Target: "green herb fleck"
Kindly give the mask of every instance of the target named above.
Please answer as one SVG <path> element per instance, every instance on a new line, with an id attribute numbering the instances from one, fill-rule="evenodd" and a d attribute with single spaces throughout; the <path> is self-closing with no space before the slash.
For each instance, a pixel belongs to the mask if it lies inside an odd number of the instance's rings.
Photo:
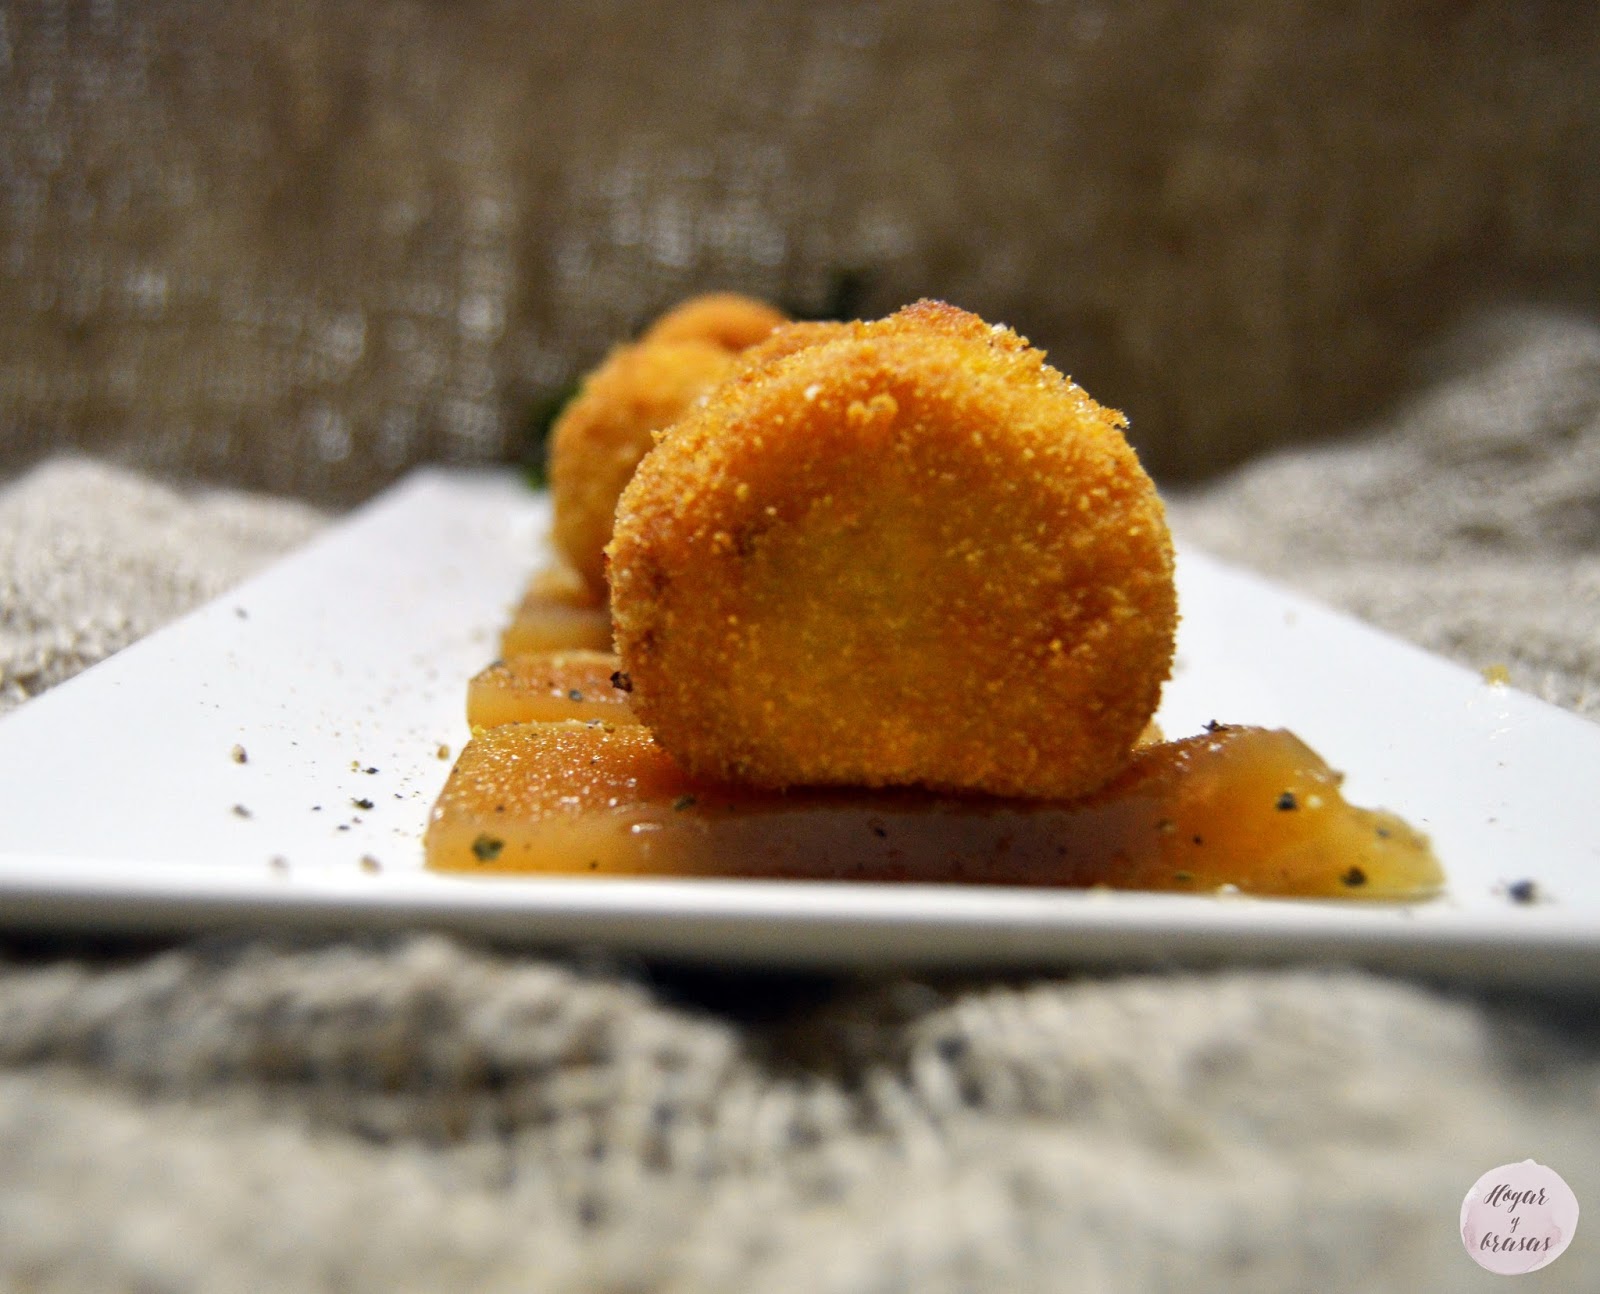
<path id="1" fill-rule="evenodd" d="M 474 840 L 471 847 L 472 852 L 479 861 L 487 863 L 495 860 L 503 850 L 505 841 L 483 832 Z"/>
<path id="2" fill-rule="evenodd" d="M 547 391 L 531 403 L 522 427 L 514 439 L 521 442 L 513 449 L 522 466 L 527 483 L 534 488 L 543 488 L 548 482 L 547 467 L 548 439 L 551 428 L 567 405 L 578 393 L 581 383 L 573 381 Z"/>

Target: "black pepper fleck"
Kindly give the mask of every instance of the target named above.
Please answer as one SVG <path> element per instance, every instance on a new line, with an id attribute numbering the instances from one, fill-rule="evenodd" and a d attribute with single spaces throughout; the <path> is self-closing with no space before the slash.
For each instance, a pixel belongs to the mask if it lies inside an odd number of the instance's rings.
<path id="1" fill-rule="evenodd" d="M 363 810 L 370 810 L 374 807 L 374 803 L 369 799 L 364 797 L 352 800 L 353 807 Z"/>
<path id="2" fill-rule="evenodd" d="M 504 841 L 486 834 L 481 834 L 473 841 L 471 849 L 475 857 L 481 862 L 490 862 L 497 858 L 504 848 Z"/>
<path id="3" fill-rule="evenodd" d="M 234 816 L 244 819 L 248 819 L 252 817 L 251 811 L 245 806 L 241 804 L 236 804 L 232 806 L 231 811 Z"/>
<path id="4" fill-rule="evenodd" d="M 583 693 L 577 689 L 570 689 L 567 694 L 569 700 L 576 703 L 580 703 L 584 701 Z"/>
<path id="5" fill-rule="evenodd" d="M 1293 792 L 1285 790 L 1278 798 L 1275 806 L 1278 811 L 1292 811 L 1298 809 L 1298 802 Z"/>
<path id="6" fill-rule="evenodd" d="M 631 677 L 626 671 L 618 670 L 611 675 L 611 683 L 617 689 L 626 693 L 632 693 L 633 687 Z"/>
<path id="7" fill-rule="evenodd" d="M 693 807 L 696 803 L 696 798 L 692 795 L 685 794 L 676 798 L 673 803 L 673 810 L 680 811 Z"/>
<path id="8" fill-rule="evenodd" d="M 1367 880 L 1367 875 L 1361 867 L 1353 865 L 1340 876 L 1341 883 L 1348 887 L 1354 888 L 1364 885 Z"/>
<path id="9" fill-rule="evenodd" d="M 1513 902 L 1522 905 L 1532 904 L 1538 900 L 1539 894 L 1537 884 L 1534 880 L 1525 878 L 1510 884 L 1507 888 L 1507 895 Z"/>

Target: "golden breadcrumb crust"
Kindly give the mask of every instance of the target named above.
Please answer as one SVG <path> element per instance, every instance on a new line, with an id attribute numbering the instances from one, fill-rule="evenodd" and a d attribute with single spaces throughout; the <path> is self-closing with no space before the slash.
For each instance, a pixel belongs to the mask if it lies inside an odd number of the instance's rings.
<path id="1" fill-rule="evenodd" d="M 700 396 L 734 368 L 734 355 L 720 346 L 701 339 L 642 343 L 617 347 L 587 379 L 551 428 L 549 475 L 554 514 L 553 539 L 558 550 L 594 593 L 605 595 L 604 548 L 610 537 L 617 498 L 652 441 L 652 433 L 671 424 Z"/>
<path id="2" fill-rule="evenodd" d="M 1031 797 L 1073 798 L 1099 787 L 1125 763 L 1170 671 L 1176 615 L 1170 540 L 1159 498 L 1122 434 L 1123 416 L 1098 405 L 1013 332 L 941 303 L 921 302 L 881 322 L 784 328 L 663 435 L 621 495 L 609 558 L 614 628 L 637 712 L 673 757 L 695 774 L 762 785 L 918 785 Z"/>
<path id="3" fill-rule="evenodd" d="M 762 301 L 735 293 L 706 293 L 687 300 L 660 317 L 644 333 L 641 340 L 647 342 L 706 341 L 733 352 L 740 351 L 762 340 L 788 319 L 784 313 Z"/>

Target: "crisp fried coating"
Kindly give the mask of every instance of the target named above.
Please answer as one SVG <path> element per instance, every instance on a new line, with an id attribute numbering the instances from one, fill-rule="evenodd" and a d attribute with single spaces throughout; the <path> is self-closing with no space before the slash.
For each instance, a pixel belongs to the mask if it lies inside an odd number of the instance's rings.
<path id="1" fill-rule="evenodd" d="M 730 352 L 738 352 L 763 340 L 777 327 L 788 320 L 784 313 L 762 301 L 736 293 L 722 292 L 706 294 L 688 299 L 661 316 L 644 332 L 641 341 L 648 342 L 702 341 L 717 345 Z"/>
<path id="2" fill-rule="evenodd" d="M 633 684 L 632 705 L 671 756 L 696 775 L 760 785 L 917 785 L 1024 797 L 1069 798 L 1089 793 L 1117 773 L 1154 710 L 1171 664 L 1176 616 L 1171 543 L 1159 498 L 1124 437 L 1122 415 L 1098 405 L 1013 332 L 941 303 L 921 303 L 878 323 L 838 325 L 766 363 L 745 366 L 676 424 L 644 460 L 620 499 L 610 553 L 613 620 L 619 652 Z"/>
<path id="3" fill-rule="evenodd" d="M 604 547 L 609 540 L 617 497 L 652 442 L 652 434 L 674 422 L 694 401 L 734 369 L 734 354 L 711 341 L 691 340 L 649 342 L 619 347 L 585 380 L 581 390 L 565 408 L 551 430 L 549 473 L 554 516 L 553 539 L 558 550 L 594 593 L 605 596 Z"/>

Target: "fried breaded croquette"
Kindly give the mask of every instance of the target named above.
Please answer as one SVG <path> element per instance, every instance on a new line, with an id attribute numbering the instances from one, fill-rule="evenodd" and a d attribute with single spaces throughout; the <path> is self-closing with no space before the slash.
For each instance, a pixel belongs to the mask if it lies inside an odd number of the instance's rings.
<path id="1" fill-rule="evenodd" d="M 1170 672 L 1176 616 L 1171 544 L 1160 500 L 1123 434 L 1123 416 L 1098 405 L 1013 332 L 941 303 L 923 302 L 876 323 L 828 326 L 805 345 L 741 370 L 685 415 L 644 460 L 620 499 L 610 554 L 613 623 L 635 710 L 671 756 L 694 775 L 764 786 L 908 785 L 1026 797 L 1071 799 L 1100 787 L 1125 764 Z"/>
<path id="2" fill-rule="evenodd" d="M 651 448 L 653 433 L 675 421 L 697 398 L 730 373 L 735 363 L 734 354 L 712 342 L 694 339 L 631 344 L 616 348 L 590 376 L 550 429 L 549 476 L 554 515 L 553 537 L 557 550 L 597 595 L 605 595 L 604 548 L 610 537 L 616 500 L 641 457 Z"/>
<path id="3" fill-rule="evenodd" d="M 718 292 L 690 298 L 659 317 L 641 336 L 643 342 L 705 341 L 737 353 L 763 340 L 777 327 L 788 321 L 784 313 L 762 301 L 736 293 Z"/>
<path id="4" fill-rule="evenodd" d="M 766 338 L 787 319 L 783 313 L 755 299 L 732 293 L 713 293 L 689 299 L 657 320 L 635 344 L 617 347 L 591 375 L 551 427 L 549 473 L 554 515 L 553 539 L 558 550 L 594 593 L 603 598 L 606 592 L 603 549 L 609 540 L 617 497 L 657 432 L 672 424 L 694 401 L 733 371 L 735 355 Z"/>

